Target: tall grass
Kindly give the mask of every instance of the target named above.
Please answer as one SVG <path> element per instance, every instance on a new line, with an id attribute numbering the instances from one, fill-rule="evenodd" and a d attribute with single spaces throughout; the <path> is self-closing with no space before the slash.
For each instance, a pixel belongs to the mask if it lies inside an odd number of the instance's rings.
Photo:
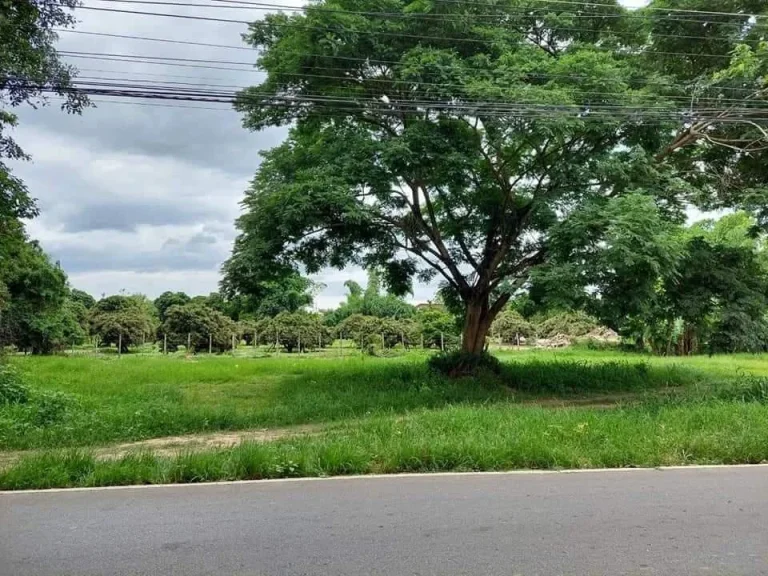
<path id="1" fill-rule="evenodd" d="M 99 460 L 83 450 L 58 451 L 31 456 L 0 474 L 0 489 L 11 489 L 209 481 L 376 473 L 484 470 L 651 466 L 700 463 L 755 463 L 768 460 L 768 405 L 759 403 L 712 401 L 671 406 L 637 406 L 614 410 L 578 409 L 549 410 L 527 406 L 474 406 L 448 407 L 438 410 L 419 410 L 405 417 L 377 416 L 319 436 L 298 438 L 267 444 L 244 444 L 232 449 L 182 454 L 173 458 L 159 458 L 147 453 L 130 454 L 118 460 Z"/>
<path id="2" fill-rule="evenodd" d="M 62 407 L 56 417 L 39 426 L 37 405 L 0 408 L 0 450 L 87 446 L 197 432 L 329 422 L 383 415 L 404 414 L 417 409 L 435 409 L 452 405 L 506 405 L 530 396 L 652 390 L 704 382 L 708 377 L 703 371 L 682 366 L 650 363 L 644 358 L 609 356 L 564 357 L 539 355 L 508 356 L 500 378 L 447 380 L 429 372 L 422 356 L 388 359 L 335 358 L 327 359 L 292 357 L 256 359 L 210 358 L 192 359 L 155 357 L 91 358 L 20 358 L 15 363 L 34 390 L 62 392 Z"/>

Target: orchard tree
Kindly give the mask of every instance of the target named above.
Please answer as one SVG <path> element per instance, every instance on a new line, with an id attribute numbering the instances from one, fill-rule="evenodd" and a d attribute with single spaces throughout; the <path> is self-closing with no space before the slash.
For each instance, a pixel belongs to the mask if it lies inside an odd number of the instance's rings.
<path id="1" fill-rule="evenodd" d="M 352 264 L 382 268 L 384 282 L 394 293 L 406 293 L 413 279 L 442 278 L 450 301 L 459 301 L 463 309 L 463 351 L 480 354 L 491 323 L 515 293 L 528 283 L 532 270 L 550 259 L 552 243 L 581 210 L 606 210 L 629 194 L 645 194 L 670 218 L 681 220 L 684 204 L 720 193 L 692 172 L 682 156 L 700 155 L 699 172 L 710 168 L 705 151 L 717 146 L 712 162 L 741 162 L 726 142 L 679 138 L 695 122 L 714 120 L 726 104 L 703 99 L 684 102 L 676 89 L 683 72 L 649 57 L 648 43 L 664 37 L 653 19 L 642 13 L 629 13 L 616 2 L 593 4 L 507 0 L 496 3 L 408 3 L 392 0 L 372 4 L 359 0 L 329 0 L 308 6 L 301 15 L 272 14 L 251 26 L 248 41 L 262 52 L 258 62 L 268 75 L 263 84 L 240 92 L 236 105 L 249 129 L 292 124 L 287 142 L 267 153 L 244 201 L 245 212 L 237 223 L 240 233 L 226 270 L 263 281 L 295 273 L 297 261 L 309 272 Z M 713 82 L 723 81 L 717 70 L 699 69 L 695 72 Z M 751 38 L 733 35 L 723 49 L 735 48 Z M 749 29 L 749 16 L 730 19 Z M 753 169 L 751 184 L 766 176 Z M 683 21 L 682 14 L 664 16 Z"/>
<path id="2" fill-rule="evenodd" d="M 164 292 L 154 300 L 154 307 L 156 308 L 160 322 L 164 322 L 166 318 L 166 311 L 173 306 L 183 306 L 190 302 L 191 298 L 184 292 L 175 292 L 168 291 Z"/>
<path id="3" fill-rule="evenodd" d="M 235 323 L 229 318 L 220 312 L 210 307 L 192 302 L 184 305 L 174 305 L 165 310 L 165 319 L 160 329 L 165 339 L 169 350 L 175 350 L 180 346 L 189 346 L 188 352 L 207 351 L 210 347 L 212 351 L 221 352 L 231 349 L 233 336 L 237 337 L 237 329 Z"/>
<path id="4" fill-rule="evenodd" d="M 314 349 L 319 345 L 325 345 L 329 343 L 330 335 L 328 331 L 323 325 L 321 315 L 300 311 L 295 312 L 281 312 L 273 318 L 264 321 L 258 324 L 259 331 L 266 341 L 278 343 L 289 353 L 295 350 L 302 351 L 309 349 Z"/>
<path id="5" fill-rule="evenodd" d="M 116 345 L 121 344 L 121 352 L 128 352 L 130 346 L 139 344 L 154 336 L 157 325 L 157 319 L 153 316 L 151 303 L 142 296 L 138 295 L 127 296 L 123 295 L 114 295 L 101 299 L 90 311 L 90 317 L 91 333 L 98 337 L 101 345 Z"/>

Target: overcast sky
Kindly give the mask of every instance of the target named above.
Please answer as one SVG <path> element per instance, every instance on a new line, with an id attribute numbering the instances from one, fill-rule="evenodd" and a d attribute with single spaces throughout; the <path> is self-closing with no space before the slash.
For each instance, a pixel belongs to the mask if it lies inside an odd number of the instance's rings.
<path id="1" fill-rule="evenodd" d="M 39 202 L 41 216 L 28 224 L 29 233 L 65 268 L 72 285 L 98 296 L 122 290 L 156 296 L 166 290 L 181 290 L 193 295 L 217 291 L 220 265 L 228 257 L 235 234 L 234 223 L 243 194 L 259 163 L 259 151 L 276 146 L 287 134 L 283 128 L 254 133 L 242 129 L 240 116 L 225 105 L 184 103 L 206 109 L 137 105 L 135 100 L 122 103 L 95 98 L 97 107 L 89 109 L 81 116 L 71 116 L 59 111 L 57 100 L 41 110 L 19 109 L 20 124 L 14 135 L 33 160 L 12 166 Z M 77 30 L 240 46 L 245 25 L 79 10 Z M 188 76 L 172 80 L 245 86 L 259 83 L 261 74 L 244 66 L 238 71 L 66 58 L 80 69 L 80 76 L 146 79 Z M 251 62 L 255 59 L 252 51 L 98 37 L 61 32 L 59 50 Z M 260 10 L 222 10 L 118 4 L 95 0 L 85 0 L 87 6 L 203 15 L 253 21 L 264 13 Z M 334 306 L 344 298 L 343 282 L 350 278 L 364 282 L 365 275 L 360 269 L 328 270 L 314 278 L 327 286 L 315 301 L 318 307 Z M 431 297 L 435 286 L 416 286 L 412 300 L 423 301 Z M 626 5 L 642 5 L 644 0 L 627 0 Z"/>

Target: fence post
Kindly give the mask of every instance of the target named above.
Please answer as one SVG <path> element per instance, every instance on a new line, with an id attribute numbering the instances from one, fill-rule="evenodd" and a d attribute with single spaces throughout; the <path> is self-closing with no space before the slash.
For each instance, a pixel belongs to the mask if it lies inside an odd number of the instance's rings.
<path id="1" fill-rule="evenodd" d="M 258 335 L 256 331 L 254 331 L 254 351 L 257 347 L 258 337 Z"/>
<path id="2" fill-rule="evenodd" d="M 167 334 L 164 333 L 163 344 L 163 354 L 167 354 Z"/>
<path id="3" fill-rule="evenodd" d="M 424 347 L 424 336 L 422 332 L 421 337 L 421 348 L 423 351 Z"/>
<path id="4" fill-rule="evenodd" d="M 343 332 L 341 331 L 339 332 L 340 348 L 340 356 L 343 356 Z"/>
<path id="5" fill-rule="evenodd" d="M 276 349 L 276 354 L 279 354 L 280 350 L 279 349 L 279 331 L 280 330 L 276 329 L 276 339 L 275 343 Z"/>
<path id="6" fill-rule="evenodd" d="M 301 333 L 299 330 L 298 337 L 298 353 L 301 354 Z"/>
<path id="7" fill-rule="evenodd" d="M 118 357 L 122 356 L 121 355 L 122 347 L 122 333 L 120 330 L 119 334 L 118 347 Z"/>
<path id="8" fill-rule="evenodd" d="M 382 349 L 385 349 L 386 347 L 384 334 L 382 332 L 381 336 L 382 344 Z"/>
<path id="9" fill-rule="evenodd" d="M 405 333 L 401 332 L 401 342 L 404 349 L 405 349 L 405 343 L 404 334 Z"/>
<path id="10" fill-rule="evenodd" d="M 187 344 L 187 349 L 186 351 L 188 355 L 191 347 L 191 333 L 188 333 Z"/>
<path id="11" fill-rule="evenodd" d="M 318 333 L 318 350 L 321 350 L 322 348 L 322 332 Z"/>
<path id="12" fill-rule="evenodd" d="M 443 351 L 445 350 L 444 343 L 444 335 L 442 331 L 440 334 L 440 337 L 441 351 Z"/>
<path id="13" fill-rule="evenodd" d="M 209 333 L 209 355 L 212 354 L 212 334 Z"/>
<path id="14" fill-rule="evenodd" d="M 234 356 L 235 352 L 235 335 L 233 334 L 231 335 L 232 349 L 232 353 Z"/>

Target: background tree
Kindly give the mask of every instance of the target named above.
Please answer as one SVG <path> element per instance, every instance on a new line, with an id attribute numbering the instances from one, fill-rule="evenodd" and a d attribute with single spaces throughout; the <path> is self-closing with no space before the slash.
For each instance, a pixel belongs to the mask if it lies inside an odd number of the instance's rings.
<path id="1" fill-rule="evenodd" d="M 61 314 L 66 292 L 66 278 L 58 266 L 53 266 L 37 244 L 28 240 L 21 219 L 35 217 L 38 210 L 25 185 L 11 173 L 6 160 L 28 159 L 27 155 L 9 135 L 9 130 L 16 126 L 18 117 L 9 110 L 23 104 L 38 106 L 46 104 L 45 93 L 56 93 L 64 98 L 62 108 L 70 112 L 79 112 L 88 105 L 87 99 L 71 87 L 74 69 L 60 61 L 53 45 L 57 38 L 54 28 L 72 26 L 75 21 L 71 9 L 78 5 L 76 0 L 16 0 L 0 2 L 0 127 L 0 345 L 7 344 L 12 337 L 18 339 L 18 344 L 32 347 L 35 352 L 49 349 L 50 323 L 57 314 Z"/>
<path id="2" fill-rule="evenodd" d="M 721 105 L 705 100 L 685 101 L 670 87 L 679 71 L 654 62 L 646 42 L 662 38 L 655 21 L 638 19 L 614 2 L 572 5 L 511 0 L 492 4 L 386 2 L 387 11 L 400 17 L 381 19 L 359 0 L 332 0 L 310 6 L 301 16 L 271 15 L 251 26 L 249 41 L 261 50 L 259 64 L 268 74 L 262 85 L 242 91 L 236 103 L 250 129 L 293 123 L 287 142 L 267 153 L 244 202 L 246 210 L 238 222 L 240 233 L 230 263 L 262 281 L 290 273 L 298 260 L 312 273 L 324 265 L 341 266 L 350 263 L 382 267 L 385 285 L 404 294 L 414 276 L 424 280 L 439 275 L 463 307 L 463 345 L 465 352 L 480 353 L 492 320 L 516 292 L 529 281 L 532 270 L 552 257 L 552 241 L 571 218 L 585 210 L 607 210 L 614 200 L 641 193 L 657 205 L 665 217 L 680 221 L 685 204 L 719 192 L 700 180 L 669 146 L 708 162 L 703 140 L 680 146 L 673 142 L 695 122 L 715 121 Z M 695 74 L 713 73 L 700 67 Z"/>
<path id="3" fill-rule="evenodd" d="M 502 343 L 513 344 L 518 344 L 521 339 L 528 339 L 536 337 L 536 330 L 533 324 L 521 316 L 519 312 L 509 309 L 504 309 L 496 318 L 492 326 L 492 334 L 501 339 Z"/>
<path id="4" fill-rule="evenodd" d="M 425 347 L 432 347 L 440 349 L 441 344 L 446 347 L 453 347 L 458 344 L 459 338 L 459 329 L 456 322 L 456 318 L 445 309 L 443 305 L 432 304 L 418 308 L 415 319 L 421 325 L 424 342 Z"/>
<path id="5" fill-rule="evenodd" d="M 217 310 L 210 307 L 192 302 L 184 305 L 173 305 L 165 310 L 165 319 L 159 331 L 167 338 L 167 345 L 169 350 L 175 350 L 180 346 L 190 346 L 189 352 L 207 351 L 209 347 L 209 335 L 211 350 L 221 353 L 231 349 L 233 336 L 237 337 L 237 329 L 235 323 L 229 318 Z"/>
<path id="6" fill-rule="evenodd" d="M 91 333 L 98 337 L 101 346 L 118 345 L 121 341 L 122 345 L 121 352 L 128 352 L 129 347 L 142 343 L 154 336 L 157 325 L 157 319 L 153 316 L 151 303 L 142 296 L 134 296 L 114 295 L 99 300 L 90 312 Z"/>
<path id="7" fill-rule="evenodd" d="M 243 314 L 259 317 L 272 317 L 282 312 L 296 312 L 311 305 L 316 291 L 322 287 L 294 271 L 285 270 L 285 274 L 268 278 L 259 275 L 259 271 L 253 269 L 249 262 L 249 256 L 243 253 L 241 257 L 231 258 L 223 265 L 222 293 L 231 301 L 237 304 L 236 316 Z"/>
<path id="8" fill-rule="evenodd" d="M 191 298 L 184 292 L 177 292 L 165 291 L 155 299 L 153 304 L 157 311 L 159 320 L 161 323 L 165 322 L 166 316 L 166 311 L 172 306 L 183 306 L 190 302 Z"/>
<path id="9" fill-rule="evenodd" d="M 68 298 L 72 301 L 80 304 L 87 310 L 89 310 L 95 305 L 96 301 L 93 296 L 81 290 L 77 289 L 72 289 Z"/>
<path id="10" fill-rule="evenodd" d="M 302 351 L 309 349 L 315 349 L 319 346 L 324 346 L 330 343 L 330 335 L 327 329 L 323 325 L 321 316 L 303 311 L 282 312 L 270 319 L 266 319 L 259 324 L 259 331 L 264 337 L 267 342 L 277 342 L 289 353 L 295 350 Z"/>
<path id="11" fill-rule="evenodd" d="M 49 342 L 56 339 L 49 335 L 50 327 L 59 316 L 68 294 L 66 275 L 58 264 L 54 264 L 37 244 L 20 237 L 17 241 L 4 243 L 0 261 L 0 275 L 2 279 L 2 297 L 0 301 L 0 345 L 14 344 L 23 349 L 30 349 L 34 353 L 46 353 L 52 351 L 53 347 Z"/>
<path id="12" fill-rule="evenodd" d="M 354 281 L 345 282 L 348 292 L 346 301 L 326 316 L 326 322 L 330 325 L 337 325 L 347 317 L 358 314 L 383 318 L 407 318 L 413 316 L 415 308 L 400 297 L 390 293 L 381 294 L 381 280 L 377 269 L 370 269 L 368 273 L 368 281 L 365 291 Z"/>

